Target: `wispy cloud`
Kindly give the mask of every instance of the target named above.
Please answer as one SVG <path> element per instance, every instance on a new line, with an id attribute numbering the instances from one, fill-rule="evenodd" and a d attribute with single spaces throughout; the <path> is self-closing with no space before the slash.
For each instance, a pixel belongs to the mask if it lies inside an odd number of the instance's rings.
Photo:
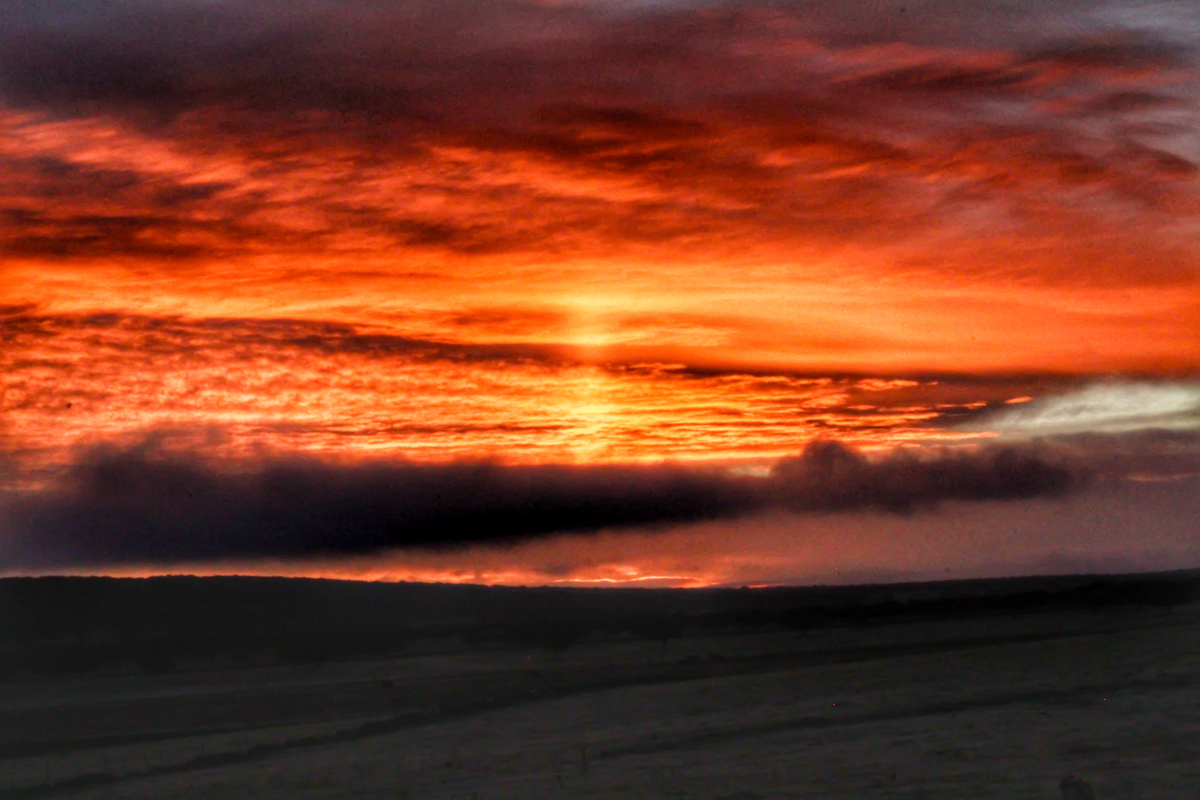
<path id="1" fill-rule="evenodd" d="M 1157 430 L 1195 433 L 1200 431 L 1200 384 L 1195 381 L 1127 381 L 1107 380 L 1070 391 L 1056 393 L 1009 408 L 994 411 L 972 423 L 975 428 L 995 431 L 1006 436 L 1027 438 L 1079 434 L 1127 434 Z"/>

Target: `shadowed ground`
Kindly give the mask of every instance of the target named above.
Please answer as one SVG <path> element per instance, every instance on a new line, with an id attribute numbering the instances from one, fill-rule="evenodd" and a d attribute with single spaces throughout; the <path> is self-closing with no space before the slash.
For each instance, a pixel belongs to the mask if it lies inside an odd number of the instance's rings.
<path id="1" fill-rule="evenodd" d="M 82 675 L 48 677 L 18 672 L 3 685 L 0 708 L 0 797 L 380 797 L 500 797 L 857 798 L 1059 797 L 1063 774 L 1083 776 L 1101 798 L 1192 798 L 1200 785 L 1200 608 L 1181 595 L 1137 594 L 1099 602 L 1092 601 L 1050 602 L 957 602 L 868 603 L 847 618 L 823 599 L 824 611 L 798 610 L 791 595 L 772 624 L 742 609 L 712 618 L 695 605 L 673 612 L 676 625 L 645 626 L 641 634 L 592 628 L 584 637 L 548 636 L 534 646 L 527 635 L 482 636 L 497 626 L 494 613 L 481 612 L 460 631 L 412 638 L 401 653 L 293 664 L 265 657 L 236 668 L 211 655 L 156 674 L 110 666 Z"/>

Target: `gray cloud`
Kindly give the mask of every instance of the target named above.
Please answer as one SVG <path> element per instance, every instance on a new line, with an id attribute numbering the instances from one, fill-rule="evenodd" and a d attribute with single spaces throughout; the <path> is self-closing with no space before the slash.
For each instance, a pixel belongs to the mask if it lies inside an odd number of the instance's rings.
<path id="1" fill-rule="evenodd" d="M 35 564 L 55 566 L 273 557 L 312 557 L 369 552 L 398 547 L 442 547 L 513 541 L 552 534 L 634 526 L 652 526 L 738 517 L 781 506 L 798 512 L 846 512 L 869 509 L 908 512 L 950 500 L 995 501 L 1066 494 L 1080 485 L 1083 473 L 1030 451 L 1007 448 L 916 456 L 898 452 L 873 460 L 835 441 L 813 443 L 798 457 L 782 460 L 768 477 L 750 477 L 678 465 L 508 466 L 486 462 L 425 465 L 391 461 L 348 466 L 301 460 L 272 461 L 236 470 L 196 458 L 159 452 L 154 447 L 94 450 L 73 466 L 55 487 L 8 498 L 3 511 L 10 534 L 8 570 Z"/>
<path id="2" fill-rule="evenodd" d="M 785 506 L 797 511 L 875 508 L 903 512 L 949 500 L 1009 500 L 1066 494 L 1080 486 L 1082 474 L 1033 451 L 1002 447 L 967 451 L 941 451 L 933 458 L 901 450 L 875 461 L 836 441 L 815 441 L 798 457 L 781 460 L 774 469 L 778 492 Z"/>

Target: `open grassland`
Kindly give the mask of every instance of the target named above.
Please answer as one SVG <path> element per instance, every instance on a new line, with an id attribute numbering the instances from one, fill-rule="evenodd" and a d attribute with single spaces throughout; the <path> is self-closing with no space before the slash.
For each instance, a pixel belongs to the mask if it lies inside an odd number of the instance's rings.
<path id="1" fill-rule="evenodd" d="M 307 663 L 182 663 L 172 671 L 107 670 L 75 676 L 17 676 L 0 685 L 0 798 L 475 798 L 602 797 L 661 798 L 1057 798 L 1064 774 L 1082 775 L 1100 798 L 1193 798 L 1200 794 L 1200 606 L 1128 604 L 959 615 L 943 611 L 804 626 L 761 625 L 702 628 L 686 625 L 657 637 L 593 633 L 570 644 L 442 636 L 412 643 L 398 654 Z"/>

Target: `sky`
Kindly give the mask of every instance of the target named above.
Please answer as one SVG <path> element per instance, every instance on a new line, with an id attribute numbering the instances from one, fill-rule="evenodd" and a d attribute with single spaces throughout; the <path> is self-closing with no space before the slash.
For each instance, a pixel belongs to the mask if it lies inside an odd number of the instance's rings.
<path id="1" fill-rule="evenodd" d="M 263 574 L 527 584 L 685 586 L 826 583 L 1200 567 L 1200 11 L 1193 2 L 891 2 L 553 1 L 9 0 L 0 21 L 0 574 Z"/>

